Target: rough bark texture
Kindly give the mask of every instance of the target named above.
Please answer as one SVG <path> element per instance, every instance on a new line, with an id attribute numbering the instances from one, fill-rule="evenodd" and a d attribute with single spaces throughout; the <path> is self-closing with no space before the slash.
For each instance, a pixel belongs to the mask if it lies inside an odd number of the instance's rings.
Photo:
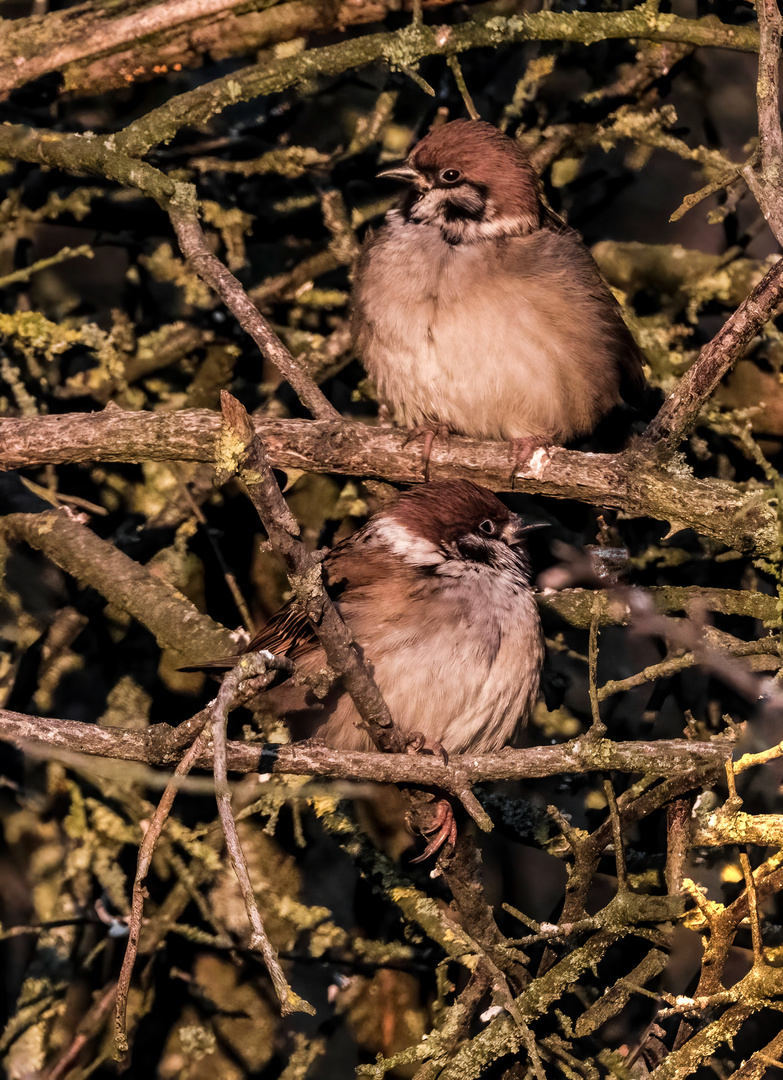
<path id="1" fill-rule="evenodd" d="M 0 737 L 2 741 L 0 895 L 3 996 L 16 1007 L 0 1038 L 1 1069 L 10 1076 L 115 1075 L 114 1050 L 136 1075 L 314 1080 L 327 1076 L 500 1077 L 758 1077 L 779 1058 L 783 983 L 777 956 L 783 882 L 781 568 L 783 356 L 777 319 L 783 297 L 783 197 L 779 83 L 781 17 L 774 0 L 693 20 L 646 3 L 628 10 L 531 11 L 520 1 L 457 4 L 447 0 L 89 2 L 55 11 L 34 8 L 0 22 L 0 157 L 0 637 Z M 648 358 L 650 394 L 629 438 L 539 452 L 518 468 L 509 445 L 437 436 L 428 459 L 431 479 L 471 478 L 552 524 L 531 546 L 549 663 L 526 747 L 485 755 L 406 754 L 373 677 L 322 586 L 317 546 L 338 542 L 404 485 L 423 482 L 422 444 L 386 421 L 352 353 L 348 317 L 350 277 L 362 234 L 395 200 L 374 174 L 402 158 L 431 124 L 476 111 L 518 139 L 539 171 L 551 206 L 584 231 Z M 298 671 L 287 657 L 246 656 L 219 686 L 182 667 L 240 651 L 244 640 L 293 592 L 311 620 L 332 668 L 307 679 L 315 700 L 340 676 L 380 752 L 351 754 L 304 742 L 290 746 L 262 691 Z M 448 800 L 459 818 L 458 841 L 415 868 L 404 814 L 426 832 Z"/>

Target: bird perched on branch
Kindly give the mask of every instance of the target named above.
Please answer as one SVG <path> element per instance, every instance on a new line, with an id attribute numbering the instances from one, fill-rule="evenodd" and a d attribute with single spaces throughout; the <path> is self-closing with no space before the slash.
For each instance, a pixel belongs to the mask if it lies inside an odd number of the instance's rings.
<path id="1" fill-rule="evenodd" d="M 381 401 L 392 411 L 397 421 L 424 435 L 427 458 L 435 433 L 456 433 L 480 439 L 511 440 L 529 456 L 535 446 L 565 442 L 590 434 L 622 397 L 643 389 L 642 357 L 615 300 L 581 238 L 541 202 L 537 174 L 520 146 L 486 122 L 456 119 L 422 138 L 402 165 L 378 174 L 410 186 L 399 207 L 388 212 L 384 225 L 366 238 L 356 272 L 352 311 L 353 336 L 361 358 L 376 383 Z"/>
<path id="2" fill-rule="evenodd" d="M 392 505 L 375 514 L 363 528 L 336 546 L 323 561 L 326 587 L 370 666 L 395 723 L 414 747 L 421 745 L 450 754 L 493 751 L 518 739 L 536 702 L 544 653 L 543 637 L 533 590 L 524 539 L 543 524 L 511 513 L 494 494 L 466 480 L 426 484 L 402 494 Z M 294 739 L 318 737 L 334 748 L 371 751 L 374 747 L 349 696 L 338 685 L 320 702 L 308 687 L 289 679 L 263 695 L 272 710 L 285 717 Z M 303 611 L 293 601 L 281 609 L 246 648 L 247 653 L 262 648 L 294 659 L 298 673 L 315 674 L 326 667 L 326 657 Z M 235 657 L 208 666 L 230 666 Z"/>

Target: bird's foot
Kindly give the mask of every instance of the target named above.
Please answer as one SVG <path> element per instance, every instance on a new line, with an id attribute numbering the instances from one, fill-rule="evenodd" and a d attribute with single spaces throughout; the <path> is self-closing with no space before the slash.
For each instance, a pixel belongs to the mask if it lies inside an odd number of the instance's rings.
<path id="1" fill-rule="evenodd" d="M 512 467 L 510 477 L 510 485 L 513 491 L 515 478 L 518 470 L 523 467 L 531 467 L 535 472 L 548 463 L 551 457 L 551 451 L 553 444 L 539 438 L 529 436 L 512 439 L 510 443 L 510 451 L 512 462 Z"/>
<path id="2" fill-rule="evenodd" d="M 433 805 L 433 815 L 428 826 L 421 829 L 422 833 L 429 841 L 425 850 L 421 855 L 410 861 L 417 864 L 423 862 L 438 852 L 447 844 L 453 848 L 456 844 L 457 838 L 457 826 L 452 807 L 448 800 L 440 799 Z"/>
<path id="3" fill-rule="evenodd" d="M 443 437 L 448 444 L 450 432 L 448 426 L 441 424 L 421 424 L 409 430 L 403 444 L 405 446 L 415 439 L 420 437 L 423 439 L 422 448 L 423 468 L 424 480 L 429 482 L 429 465 L 432 447 L 436 437 Z"/>
<path id="4" fill-rule="evenodd" d="M 448 764 L 448 754 L 444 746 L 437 740 L 428 740 L 422 732 L 418 731 L 410 732 L 406 737 L 405 748 L 405 752 L 410 754 L 419 753 L 429 753 L 433 755 L 442 757 L 444 763 Z"/>

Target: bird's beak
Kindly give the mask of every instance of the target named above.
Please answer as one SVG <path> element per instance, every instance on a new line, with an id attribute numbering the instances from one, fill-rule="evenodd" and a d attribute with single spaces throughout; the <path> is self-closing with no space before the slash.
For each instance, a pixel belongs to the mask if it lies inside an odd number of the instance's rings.
<path id="1" fill-rule="evenodd" d="M 551 523 L 514 514 L 502 528 L 500 534 L 501 538 L 510 546 L 518 545 L 524 541 L 531 532 L 544 528 L 550 527 Z"/>
<path id="2" fill-rule="evenodd" d="M 413 185 L 419 187 L 423 186 L 425 182 L 424 178 L 420 172 L 410 165 L 403 163 L 401 165 L 388 169 L 382 171 L 377 174 L 377 178 L 385 178 L 395 180 Z"/>

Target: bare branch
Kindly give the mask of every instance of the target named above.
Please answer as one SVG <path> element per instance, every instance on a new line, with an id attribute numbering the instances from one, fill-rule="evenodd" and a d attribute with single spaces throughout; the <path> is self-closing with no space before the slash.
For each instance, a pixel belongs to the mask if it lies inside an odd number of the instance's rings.
<path id="1" fill-rule="evenodd" d="M 546 11 L 516 14 L 449 26 L 449 34 L 441 40 L 438 27 L 410 24 L 402 32 L 373 34 L 281 58 L 233 72 L 174 98 L 132 123 L 116 136 L 116 145 L 131 156 L 140 157 L 157 145 L 169 141 L 186 126 L 200 126 L 227 106 L 309 82 L 315 74 L 325 78 L 377 62 L 392 62 L 410 68 L 425 56 L 457 54 L 476 48 L 519 44 L 525 41 L 564 41 L 593 43 L 616 38 L 674 42 L 752 52 L 758 51 L 758 32 L 754 26 L 726 26 L 714 18 L 690 19 L 654 12 L 650 7 L 644 5 L 623 12 Z"/>
<path id="2" fill-rule="evenodd" d="M 30 544 L 83 584 L 95 588 L 109 601 L 118 605 L 151 631 L 161 648 L 175 650 L 184 663 L 196 664 L 222 653 L 230 653 L 236 650 L 236 640 L 230 632 L 202 613 L 173 586 L 127 556 L 113 545 L 101 539 L 66 510 L 47 510 L 40 513 L 16 513 L 0 518 L 0 532 Z"/>
<path id="3" fill-rule="evenodd" d="M 195 738 L 179 762 L 144 832 L 139 849 L 133 887 L 128 940 L 118 981 L 115 1015 L 115 1040 L 119 1054 L 124 1057 L 128 1051 L 126 1021 L 127 1001 L 141 933 L 144 901 L 146 893 L 144 885 L 151 863 L 154 850 L 177 793 L 187 775 L 208 750 L 212 751 L 216 792 L 229 791 L 229 814 L 230 810 L 230 793 L 226 780 L 225 755 L 225 731 L 221 740 L 214 738 L 215 716 L 221 716 L 224 724 L 225 716 L 219 710 L 227 708 L 237 683 L 227 678 L 213 706 L 213 725 L 207 726 L 207 714 L 201 714 Z M 297 995 L 292 999 L 272 946 L 266 938 L 261 923 L 261 937 L 264 943 L 261 951 L 285 1012 L 296 1011 Z M 265 662 L 260 673 L 289 667 L 285 662 Z M 228 850 L 233 853 L 231 844 Z"/>
<path id="4" fill-rule="evenodd" d="M 161 77 L 185 67 L 197 66 L 206 54 L 217 60 L 249 53 L 305 35 L 383 19 L 396 4 L 393 0 L 352 0 L 326 5 L 317 0 L 278 3 L 268 10 L 247 10 L 247 0 L 171 0 L 122 16 L 100 3 L 79 4 L 78 12 L 47 12 L 45 41 L 43 40 L 40 15 L 9 21 L 0 50 L 0 95 L 54 70 L 64 73 L 64 91 L 95 93 Z M 455 0 L 422 0 L 428 9 L 454 4 Z M 22 66 L 13 62 L 20 55 L 26 58 Z"/>
<path id="5" fill-rule="evenodd" d="M 116 991 L 115 1020 L 115 1042 L 119 1053 L 123 1058 L 128 1052 L 126 1020 L 128 993 L 137 955 L 142 925 L 143 909 L 146 892 L 144 885 L 151 863 L 155 847 L 182 781 L 208 746 L 210 732 L 204 726 L 178 764 L 171 779 L 167 785 L 142 837 L 138 852 L 137 864 L 133 887 L 128 939 Z"/>
<path id="6" fill-rule="evenodd" d="M 230 771 L 320 776 L 338 779 L 392 783 L 417 783 L 455 793 L 465 785 L 508 779 L 520 779 L 606 770 L 655 776 L 692 775 L 701 770 L 722 775 L 725 762 L 732 757 L 733 744 L 727 741 L 664 740 L 622 743 L 583 737 L 564 744 L 503 751 L 485 755 L 453 755 L 446 764 L 439 756 L 352 752 L 301 743 L 262 746 L 232 741 L 227 743 L 227 763 Z M 178 729 L 159 724 L 142 732 L 107 728 L 75 721 L 47 718 L 0 709 L 0 739 L 31 753 L 52 754 L 63 751 L 163 766 L 177 763 L 183 748 L 177 737 Z M 213 769 L 213 752 L 205 747 L 195 762 L 198 768 Z"/>
<path id="7" fill-rule="evenodd" d="M 648 453 L 661 463 L 671 457 L 679 444 L 698 423 L 700 412 L 721 380 L 744 353 L 748 345 L 770 319 L 774 317 L 783 299 L 783 259 L 773 265 L 762 280 L 726 322 L 718 333 L 701 351 L 695 363 L 681 379 L 641 438 L 638 450 L 640 454 Z"/>
<path id="8" fill-rule="evenodd" d="M 678 895 L 682 888 L 684 869 L 691 845 L 691 820 L 692 804 L 690 799 L 678 799 L 667 805 L 667 841 L 665 879 L 669 895 Z"/>
<path id="9" fill-rule="evenodd" d="M 554 447 L 547 463 L 522 467 L 509 483 L 508 444 L 470 440 L 452 436 L 447 443 L 436 438 L 431 451 L 429 470 L 432 480 L 467 478 L 497 491 L 515 490 L 577 500 L 666 521 L 677 515 L 677 527 L 691 527 L 738 550 L 761 552 L 777 551 L 778 535 L 777 519 L 764 489 L 750 490 L 715 479 L 706 482 L 655 466 L 640 454 L 585 454 Z M 175 413 L 125 412 L 111 406 L 100 413 L 0 419 L 0 468 L 17 468 L 53 462 L 175 460 L 215 462 L 219 459 L 218 438 L 221 428 L 219 415 L 205 410 L 182 410 Z M 263 440 L 272 467 L 382 479 L 400 483 L 417 483 L 423 479 L 420 447 L 407 445 L 405 431 L 350 422 L 277 421 L 253 418 L 255 430 Z"/>
<path id="10" fill-rule="evenodd" d="M 75 1066 L 81 1053 L 90 1040 L 102 1027 L 115 1002 L 117 986 L 111 981 L 93 1003 L 79 1024 L 74 1039 L 45 1074 L 44 1080 L 64 1080 Z"/>
<path id="11" fill-rule="evenodd" d="M 262 352 L 278 369 L 313 415 L 320 420 L 338 420 L 340 414 L 327 400 L 316 384 L 274 333 L 266 320 L 252 303 L 237 279 L 209 249 L 198 219 L 198 206 L 194 187 L 178 183 L 176 193 L 167 206 L 181 249 L 199 276 L 213 288 Z"/>
<path id="12" fill-rule="evenodd" d="M 47 30 L 52 47 L 47 51 L 42 51 L 36 30 L 40 31 L 37 20 L 20 20 L 23 24 L 4 31 L 9 37 L 14 59 L 0 65 L 0 93 L 4 93 L 52 71 L 57 71 L 88 56 L 114 51 L 122 45 L 203 17 L 214 18 L 229 9 L 238 5 L 238 0 L 170 0 L 165 5 L 154 5 L 121 17 L 108 17 L 104 10 L 104 20 L 96 19 L 96 12 L 80 12 L 80 17 L 68 19 L 47 20 Z M 13 61 L 25 47 L 35 49 L 34 55 L 26 57 L 22 65 Z"/>
<path id="13" fill-rule="evenodd" d="M 213 768 L 218 811 L 229 854 L 245 905 L 252 931 L 250 946 L 251 950 L 260 952 L 272 981 L 284 1016 L 296 1012 L 315 1013 L 315 1009 L 292 990 L 286 980 L 278 959 L 277 953 L 266 932 L 254 893 L 246 858 L 239 839 L 231 805 L 231 791 L 227 775 L 226 728 L 227 719 L 241 682 L 248 677 L 264 674 L 278 666 L 270 654 L 255 654 L 243 658 L 235 668 L 225 676 L 219 692 L 211 707 L 211 726 L 214 762 Z"/>
<path id="14" fill-rule="evenodd" d="M 759 23 L 760 45 L 757 90 L 757 102 L 759 133 L 759 160 L 750 162 L 742 168 L 742 172 L 779 244 L 783 247 L 783 135 L 781 128 L 779 74 L 781 41 L 783 22 L 777 0 L 755 0 Z"/>
<path id="15" fill-rule="evenodd" d="M 769 1075 L 770 1066 L 781 1068 L 780 1058 L 783 1054 L 783 1030 L 762 1049 L 756 1051 L 732 1073 L 728 1080 L 760 1080 Z"/>

